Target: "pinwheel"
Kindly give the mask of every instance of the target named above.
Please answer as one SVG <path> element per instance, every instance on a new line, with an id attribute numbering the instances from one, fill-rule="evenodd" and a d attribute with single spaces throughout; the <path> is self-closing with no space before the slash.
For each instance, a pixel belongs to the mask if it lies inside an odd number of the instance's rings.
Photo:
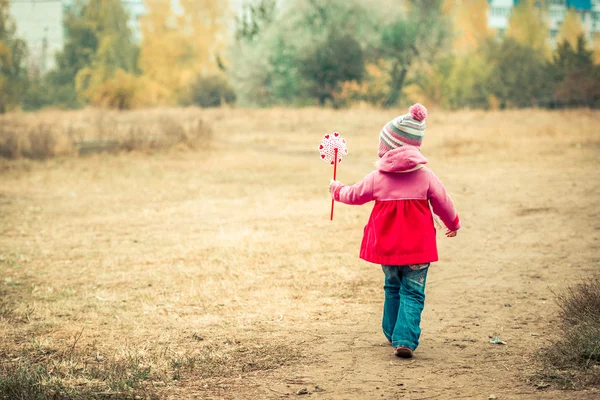
<path id="1" fill-rule="evenodd" d="M 342 162 L 342 156 L 348 154 L 346 146 L 346 140 L 337 132 L 325 135 L 319 147 L 320 157 L 323 161 L 327 162 L 334 167 L 333 178 L 336 181 L 337 171 L 337 164 Z M 332 198 L 330 220 L 333 220 L 334 201 Z"/>

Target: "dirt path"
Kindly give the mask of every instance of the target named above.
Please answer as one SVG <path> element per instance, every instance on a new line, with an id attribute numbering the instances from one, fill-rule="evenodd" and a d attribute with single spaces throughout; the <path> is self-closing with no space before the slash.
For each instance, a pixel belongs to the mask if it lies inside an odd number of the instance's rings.
<path id="1" fill-rule="evenodd" d="M 156 369 L 173 370 L 172 358 L 162 364 L 157 355 L 204 356 L 176 381 L 158 386 L 160 398 L 264 399 L 269 398 L 370 399 L 499 399 L 596 399 L 599 391 L 563 392 L 551 386 L 538 388 L 527 380 L 538 370 L 534 355 L 552 337 L 555 309 L 552 292 L 597 272 L 600 222 L 597 200 L 600 196 L 598 113 L 584 113 L 575 132 L 563 121 L 574 114 L 537 112 L 443 114 L 430 120 L 424 152 L 431 167 L 449 188 L 464 223 L 457 239 L 439 238 L 441 261 L 430 268 L 421 344 L 413 360 L 396 359 L 380 331 L 383 275 L 379 267 L 357 259 L 362 230 L 371 207 L 336 206 L 335 222 L 328 222 L 328 169 L 317 161 L 318 132 L 328 127 L 342 131 L 350 141 L 350 154 L 340 167 L 340 180 L 352 184 L 370 171 L 375 152 L 377 128 L 389 119 L 389 113 L 372 111 L 217 111 L 210 114 L 218 136 L 212 152 L 106 156 L 13 166 L 3 171 L 0 186 L 3 290 L 37 309 L 26 324 L 0 324 L 2 361 L 9 363 L 20 350 L 25 355 L 72 347 L 74 335 L 85 327 L 83 338 L 78 343 L 82 358 L 128 351 L 144 357 L 156 350 Z M 489 344 L 489 339 L 498 335 L 507 345 Z M 305 387 L 310 394 L 296 394 Z"/>
<path id="2" fill-rule="evenodd" d="M 275 398 L 280 393 L 295 393 L 304 387 L 313 392 L 316 385 L 326 390 L 314 394 L 316 398 L 331 399 L 365 398 L 452 399 L 462 398 L 485 399 L 494 394 L 499 399 L 598 399 L 599 392 L 567 392 L 537 389 L 525 380 L 536 372 L 534 352 L 546 343 L 552 332 L 552 321 L 555 308 L 552 291 L 597 271 L 598 217 L 591 193 L 598 193 L 598 168 L 562 167 L 559 174 L 550 164 L 531 163 L 525 165 L 495 164 L 484 177 L 477 168 L 456 166 L 450 171 L 441 172 L 444 181 L 454 187 L 456 201 L 463 211 L 464 229 L 456 240 L 440 240 L 443 260 L 432 267 L 428 279 L 426 307 L 424 312 L 422 344 L 413 360 L 408 361 L 395 358 L 379 330 L 382 296 L 380 290 L 382 274 L 376 266 L 360 268 L 369 289 L 357 290 L 337 305 L 338 318 L 320 323 L 314 320 L 303 326 L 321 338 L 307 339 L 321 363 L 265 375 L 260 396 Z M 496 335 L 508 345 L 495 345 L 487 342 Z M 319 306 L 311 310 L 319 316 Z"/>

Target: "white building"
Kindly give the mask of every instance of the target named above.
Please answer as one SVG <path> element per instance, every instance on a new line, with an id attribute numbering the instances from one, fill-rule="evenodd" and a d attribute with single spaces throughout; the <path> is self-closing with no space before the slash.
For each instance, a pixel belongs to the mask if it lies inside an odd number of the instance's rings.
<path id="1" fill-rule="evenodd" d="M 537 2 L 540 7 L 544 5 L 547 9 L 549 36 L 553 42 L 560 29 L 569 8 L 573 8 L 579 14 L 587 39 L 600 37 L 600 0 L 538 0 Z M 489 0 L 490 5 L 488 11 L 488 22 L 489 26 L 497 30 L 499 35 L 503 36 L 508 26 L 510 15 L 514 6 L 518 4 L 519 0 Z"/>
<path id="2" fill-rule="evenodd" d="M 63 49 L 65 38 L 65 31 L 63 21 L 65 13 L 73 4 L 75 0 L 10 0 L 10 12 L 16 23 L 17 29 L 17 34 L 27 42 L 29 51 L 28 66 L 30 71 L 44 73 L 53 68 L 56 64 L 55 59 L 56 53 Z M 140 42 L 141 34 L 139 27 L 139 18 L 145 11 L 144 0 L 121 0 L 129 15 L 129 24 L 135 41 Z"/>

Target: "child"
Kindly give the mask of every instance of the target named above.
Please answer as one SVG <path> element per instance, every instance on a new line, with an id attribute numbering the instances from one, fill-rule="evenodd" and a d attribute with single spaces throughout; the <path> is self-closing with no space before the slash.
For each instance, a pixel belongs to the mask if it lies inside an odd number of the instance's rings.
<path id="1" fill-rule="evenodd" d="M 385 335 L 392 345 L 396 356 L 410 359 L 419 343 L 421 314 L 424 306 L 426 277 L 430 263 L 438 260 L 433 212 L 439 216 L 447 228 L 446 237 L 454 237 L 461 224 L 452 202 L 440 180 L 425 165 L 428 161 L 419 151 L 425 133 L 427 109 L 419 103 L 409 107 L 409 113 L 390 121 L 380 132 L 377 170 L 373 171 L 360 182 L 350 187 L 332 180 L 330 184 L 330 191 L 334 200 L 353 205 L 361 205 L 374 200 L 375 205 L 364 231 L 360 254 L 361 258 L 369 262 L 381 264 L 385 277 L 384 289 L 385 293 L 382 327 Z"/>

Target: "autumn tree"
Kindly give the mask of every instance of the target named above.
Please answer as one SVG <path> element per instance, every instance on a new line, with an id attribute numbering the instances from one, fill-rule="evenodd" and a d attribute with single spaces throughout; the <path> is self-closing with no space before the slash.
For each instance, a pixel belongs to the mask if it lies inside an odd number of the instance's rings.
<path id="1" fill-rule="evenodd" d="M 546 22 L 546 15 L 547 11 L 539 1 L 529 0 L 521 0 L 513 9 L 511 14 L 507 31 L 507 37 L 512 39 L 521 44 L 541 53 L 546 57 L 550 55 L 548 43 L 548 28 Z"/>
<path id="2" fill-rule="evenodd" d="M 66 12 L 64 19 L 65 37 L 64 49 L 56 55 L 56 67 L 48 72 L 44 77 L 30 83 L 27 98 L 26 108 L 33 109 L 51 105 L 61 107 L 76 108 L 84 104 L 84 100 L 79 97 L 75 87 L 76 77 L 81 70 L 91 66 L 93 58 L 98 48 L 98 39 L 93 21 L 83 17 L 83 3 L 76 3 L 74 7 Z"/>
<path id="3" fill-rule="evenodd" d="M 425 0 L 421 1 L 413 0 L 408 2 L 408 12 L 406 16 L 397 18 L 383 27 L 380 46 L 381 55 L 388 61 L 390 81 L 388 97 L 384 104 L 386 106 L 396 106 L 401 96 L 410 70 L 420 63 L 428 63 L 434 61 L 439 54 L 439 50 L 446 44 L 450 31 L 449 21 L 443 14 L 442 10 L 443 0 Z"/>
<path id="4" fill-rule="evenodd" d="M 27 54 L 27 48 L 25 42 L 15 36 L 16 27 L 13 20 L 9 14 L 9 0 L 0 0 L 0 114 L 4 113 L 10 108 L 16 106 L 19 102 L 21 94 L 24 88 L 26 76 L 25 71 L 24 61 Z"/>
<path id="5" fill-rule="evenodd" d="M 565 18 L 561 26 L 556 39 L 558 43 L 568 42 L 573 48 L 577 46 L 579 37 L 585 34 L 584 32 L 579 15 L 573 8 L 569 8 L 566 13 Z"/>
<path id="6" fill-rule="evenodd" d="M 175 10 L 171 0 L 147 0 L 148 13 L 141 19 L 141 27 L 143 38 L 140 55 L 140 66 L 149 91 L 150 102 L 173 104 L 188 96 L 187 92 L 190 85 L 197 80 L 198 76 L 216 73 L 218 69 L 218 56 L 224 49 L 226 28 L 227 2 L 215 0 L 179 0 L 180 10 Z"/>
<path id="7" fill-rule="evenodd" d="M 95 45 L 95 49 L 85 66 L 78 71 L 75 80 L 76 89 L 80 96 L 94 105 L 103 105 L 115 108 L 131 108 L 135 91 L 131 89 L 125 92 L 121 91 L 123 87 L 135 88 L 138 49 L 133 42 L 131 30 L 128 26 L 128 15 L 120 0 L 88 0 L 81 8 L 80 17 L 84 25 L 88 27 L 88 34 L 92 36 L 91 40 Z M 124 93 L 130 94 L 128 100 L 124 100 Z"/>
<path id="8" fill-rule="evenodd" d="M 458 54 L 464 54 L 475 50 L 484 42 L 492 36 L 492 32 L 488 26 L 487 15 L 489 5 L 487 0 L 446 0 L 443 7 L 444 13 L 452 20 L 454 29 L 452 46 L 454 51 Z"/>

